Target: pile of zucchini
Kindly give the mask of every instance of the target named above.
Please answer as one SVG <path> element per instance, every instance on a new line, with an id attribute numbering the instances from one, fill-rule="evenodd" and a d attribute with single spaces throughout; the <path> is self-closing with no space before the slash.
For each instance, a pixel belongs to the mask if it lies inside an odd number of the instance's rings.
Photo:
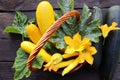
<path id="1" fill-rule="evenodd" d="M 102 61 L 101 67 L 101 71 L 102 79 L 100 80 L 112 80 L 114 75 L 117 64 L 116 66 L 117 62 L 118 64 L 118 59 L 120 52 L 120 31 L 111 31 L 109 35 L 105 40 L 105 42 L 103 46 Z M 116 27 L 120 27 L 120 5 L 116 5 L 111 7 L 108 9 L 107 15 L 107 19 L 106 21 L 108 22 L 105 22 L 109 25 L 111 25 L 111 24 L 113 21 L 118 23 L 118 26 Z"/>
<path id="2" fill-rule="evenodd" d="M 94 69 L 98 70 L 96 69 L 100 68 L 101 76 L 101 80 L 112 80 L 114 75 L 115 71 L 118 61 L 118 59 L 120 55 L 120 31 L 111 31 L 109 35 L 104 41 L 104 43 L 102 37 L 101 40 L 98 44 L 94 44 L 96 47 L 98 51 L 98 52 L 95 56 L 94 55 L 95 59 L 93 66 L 93 70 Z M 117 28 L 118 27 L 120 27 L 120 5 L 116 5 L 111 7 L 110 7 L 107 12 L 107 15 L 104 17 L 107 19 L 103 19 L 101 11 L 98 7 L 95 7 L 93 11 L 93 15 L 92 18 L 95 19 L 100 19 L 101 23 L 100 21 L 101 25 L 105 23 L 109 25 L 111 25 L 112 22 L 117 22 L 118 24 Z"/>

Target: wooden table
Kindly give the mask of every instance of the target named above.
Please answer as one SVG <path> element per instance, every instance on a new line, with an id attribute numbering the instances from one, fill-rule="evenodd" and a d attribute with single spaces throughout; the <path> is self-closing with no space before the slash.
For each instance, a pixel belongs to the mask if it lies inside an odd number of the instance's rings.
<path id="1" fill-rule="evenodd" d="M 15 69 L 12 69 L 13 62 L 15 58 L 17 49 L 18 49 L 21 40 L 20 36 L 17 36 L 13 34 L 8 34 L 3 32 L 4 28 L 9 25 L 11 25 L 12 21 L 14 17 L 15 13 L 16 10 L 20 10 L 26 14 L 30 18 L 36 17 L 35 16 L 35 11 L 37 4 L 42 0 L 0 0 L 0 80 L 13 80 L 14 70 Z M 78 80 L 79 77 L 79 80 L 101 80 L 99 71 L 89 73 L 87 72 L 81 71 L 79 72 L 83 72 L 78 75 L 77 73 L 80 71 L 77 72 L 67 76 L 64 77 L 66 78 L 61 78 L 61 76 L 57 74 L 51 73 L 53 74 L 49 74 L 49 72 L 44 72 L 40 70 L 41 71 L 34 72 L 31 76 L 30 78 L 24 79 L 22 80 L 62 80 Z M 117 5 L 116 4 L 120 5 L 120 0 L 75 0 L 75 9 L 79 10 L 83 7 L 83 3 L 86 3 L 89 7 L 93 7 L 95 5 L 100 6 L 105 17 L 107 9 L 108 8 L 113 5 Z M 120 60 L 117 65 L 116 71 L 113 80 L 120 80 L 119 73 L 120 75 Z M 49 0 L 53 5 L 54 9 L 59 9 L 57 2 L 61 0 Z M 77 76 L 73 78 L 73 76 Z M 54 78 L 53 76 L 54 74 Z"/>

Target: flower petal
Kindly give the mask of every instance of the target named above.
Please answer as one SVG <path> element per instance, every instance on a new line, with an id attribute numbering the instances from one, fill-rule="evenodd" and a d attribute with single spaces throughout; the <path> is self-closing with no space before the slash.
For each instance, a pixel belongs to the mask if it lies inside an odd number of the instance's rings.
<path id="1" fill-rule="evenodd" d="M 112 30 L 120 30 L 120 28 L 116 27 L 117 25 L 116 21 L 115 23 L 114 21 L 110 27 L 109 28 L 107 24 L 103 25 L 99 27 L 101 29 L 103 37 L 106 38 L 107 37 L 109 32 Z"/>
<path id="2" fill-rule="evenodd" d="M 87 53 L 83 55 L 85 56 L 84 57 L 87 62 L 92 65 L 94 60 L 93 56 L 90 55 L 92 54 Z"/>
<path id="3" fill-rule="evenodd" d="M 107 37 L 109 32 L 110 32 L 109 29 L 108 25 L 106 24 L 99 27 L 101 29 L 103 37 L 106 38 Z"/>
<path id="4" fill-rule="evenodd" d="M 118 24 L 115 22 L 114 21 L 110 27 L 110 30 L 120 30 L 120 28 L 116 27 Z"/>
<path id="5" fill-rule="evenodd" d="M 64 39 L 66 43 L 66 44 L 70 45 L 72 42 L 72 38 L 68 36 L 65 36 Z"/>
<path id="6" fill-rule="evenodd" d="M 97 52 L 96 48 L 92 46 L 92 47 L 87 48 L 87 49 L 91 55 L 95 55 Z"/>
<path id="7" fill-rule="evenodd" d="M 77 43 L 81 43 L 81 35 L 78 34 L 80 33 L 76 33 L 73 37 L 73 40 L 77 42 Z"/>
<path id="8" fill-rule="evenodd" d="M 65 51 L 65 53 L 67 53 L 71 54 L 75 52 L 75 49 L 69 46 L 68 45 Z"/>
<path id="9" fill-rule="evenodd" d="M 85 61 L 84 56 L 81 52 L 80 54 L 79 63 L 84 63 Z"/>

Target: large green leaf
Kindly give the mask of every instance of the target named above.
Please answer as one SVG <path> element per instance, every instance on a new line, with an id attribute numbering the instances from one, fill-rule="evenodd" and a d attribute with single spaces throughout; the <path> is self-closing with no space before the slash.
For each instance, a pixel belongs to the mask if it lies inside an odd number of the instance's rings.
<path id="1" fill-rule="evenodd" d="M 4 32 L 9 33 L 13 33 L 22 34 L 18 27 L 12 26 L 7 26 L 4 30 Z"/>
<path id="2" fill-rule="evenodd" d="M 90 9 L 89 9 L 87 5 L 85 5 L 85 3 L 83 8 L 81 17 L 79 27 L 79 31 L 82 36 L 82 37 L 86 37 L 90 38 L 92 42 L 99 42 L 99 38 L 101 35 L 100 29 L 98 27 L 100 24 L 100 20 L 98 19 L 95 20 L 95 19 L 90 22 L 88 22 L 91 15 Z"/>
<path id="3" fill-rule="evenodd" d="M 98 27 L 99 23 L 100 25 L 100 20 L 95 20 L 91 22 L 87 25 L 86 31 L 85 29 L 83 33 L 82 31 L 83 35 L 81 36 L 85 37 L 90 38 L 92 42 L 99 42 L 99 37 L 101 36 L 101 32 Z"/>
<path id="4" fill-rule="evenodd" d="M 25 28 L 28 20 L 28 19 L 26 15 L 19 11 L 16 11 L 16 15 L 15 16 L 12 24 L 11 27 L 9 26 L 4 29 L 4 32 L 11 33 L 17 33 L 22 35 L 23 37 L 27 37 L 25 29 L 26 30 Z M 16 27 L 16 28 L 15 29 L 15 27 Z"/>
<path id="5" fill-rule="evenodd" d="M 87 5 L 84 4 L 84 8 L 83 6 L 81 17 L 80 20 L 79 31 L 82 32 L 86 29 L 87 25 L 86 27 L 87 22 L 90 17 L 92 13 L 91 14 L 90 10 Z"/>
<path id="6" fill-rule="evenodd" d="M 58 4 L 60 8 L 61 9 L 63 14 L 65 14 L 65 13 L 74 9 L 74 0 L 63 0 L 60 2 L 58 2 Z"/>
<path id="7" fill-rule="evenodd" d="M 63 23 L 60 28 L 65 34 L 66 35 L 72 36 L 72 31 L 67 23 Z M 56 19 L 60 18 L 62 15 L 62 13 L 57 11 L 56 10 L 55 15 Z"/>
<path id="8" fill-rule="evenodd" d="M 64 49 L 66 46 L 64 39 L 65 34 L 64 33 L 61 29 L 60 29 L 56 31 L 55 36 L 52 36 L 50 39 L 51 42 L 54 43 L 57 49 Z"/>
<path id="9" fill-rule="evenodd" d="M 20 47 L 17 52 L 17 57 L 16 55 L 15 61 L 13 67 L 14 68 L 15 68 L 14 80 L 19 80 L 23 78 L 25 75 L 25 77 L 29 77 L 31 73 L 31 71 L 27 68 L 26 63 L 26 62 L 28 58 L 28 54 L 26 54 Z"/>
<path id="10" fill-rule="evenodd" d="M 71 18 L 61 25 L 60 30 L 59 28 L 57 32 L 56 30 L 55 36 L 52 36 L 50 40 L 51 42 L 57 44 L 55 46 L 59 49 L 65 49 L 66 45 L 64 40 L 64 36 L 68 35 L 66 36 L 72 36 L 76 33 L 77 33 L 79 28 L 78 27 L 76 24 L 76 20 L 75 17 L 73 17 Z M 57 4 L 59 5 L 59 6 L 61 10 L 61 12 L 56 11 L 55 14 L 56 19 L 60 18 L 61 16 L 67 12 L 68 12 L 74 9 L 74 0 L 63 0 Z"/>
<path id="11" fill-rule="evenodd" d="M 41 69 L 44 61 L 42 57 L 43 56 L 37 56 L 32 65 L 32 66 L 36 68 Z"/>
<path id="12" fill-rule="evenodd" d="M 24 77 L 29 77 L 31 73 L 31 71 L 27 68 L 26 63 L 29 55 L 20 48 L 19 48 L 17 52 L 17 55 L 14 62 L 13 67 L 14 68 L 15 68 L 14 80 L 19 80 L 23 78 Z M 33 67 L 39 68 L 40 69 L 42 67 L 43 61 L 42 57 L 37 57 L 33 63 Z"/>
<path id="13" fill-rule="evenodd" d="M 22 36 L 23 41 L 24 39 L 24 38 L 28 37 L 26 33 L 26 25 L 29 23 L 34 23 L 35 21 L 35 19 L 33 18 L 29 20 L 28 21 L 28 17 L 23 13 L 19 11 L 16 11 L 16 14 L 14 18 L 13 22 L 11 26 L 7 26 L 4 30 L 4 32 L 9 33 L 15 33 L 23 35 Z"/>
<path id="14" fill-rule="evenodd" d="M 74 0 L 63 0 L 57 4 L 59 5 L 59 6 L 62 12 L 62 15 L 72 10 L 74 10 Z M 76 25 L 76 21 L 75 17 L 72 17 L 68 20 L 67 20 L 65 24 L 62 25 L 64 25 L 63 28 L 63 30 L 65 26 L 69 27 L 69 28 L 71 31 L 67 33 L 71 34 L 69 33 L 73 34 L 71 35 L 68 36 L 73 36 L 74 33 L 75 34 L 77 28 Z M 66 23 L 67 23 L 67 24 L 66 25 Z M 65 30 L 66 30 L 66 29 L 65 28 Z M 64 30 L 64 32 L 65 32 L 65 31 Z"/>

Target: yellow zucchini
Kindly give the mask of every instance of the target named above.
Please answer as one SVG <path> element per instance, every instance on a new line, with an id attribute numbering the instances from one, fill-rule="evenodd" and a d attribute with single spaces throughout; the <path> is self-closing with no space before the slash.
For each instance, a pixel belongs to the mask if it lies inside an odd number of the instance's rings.
<path id="1" fill-rule="evenodd" d="M 47 1 L 43 1 L 39 3 L 36 10 L 36 17 L 37 23 L 41 32 L 41 34 L 44 34 L 47 29 L 53 24 L 55 20 L 53 8 L 51 4 Z"/>
<path id="2" fill-rule="evenodd" d="M 29 41 L 25 41 L 21 42 L 21 48 L 26 52 L 30 54 L 35 47 L 36 45 Z M 51 55 L 48 53 L 42 48 L 37 55 L 38 56 L 42 56 L 45 62 L 49 62 L 51 59 Z"/>
<path id="3" fill-rule="evenodd" d="M 26 26 L 26 32 L 31 41 L 35 44 L 38 42 L 41 37 L 41 34 L 39 29 L 36 25 L 32 24 L 30 24 Z"/>

